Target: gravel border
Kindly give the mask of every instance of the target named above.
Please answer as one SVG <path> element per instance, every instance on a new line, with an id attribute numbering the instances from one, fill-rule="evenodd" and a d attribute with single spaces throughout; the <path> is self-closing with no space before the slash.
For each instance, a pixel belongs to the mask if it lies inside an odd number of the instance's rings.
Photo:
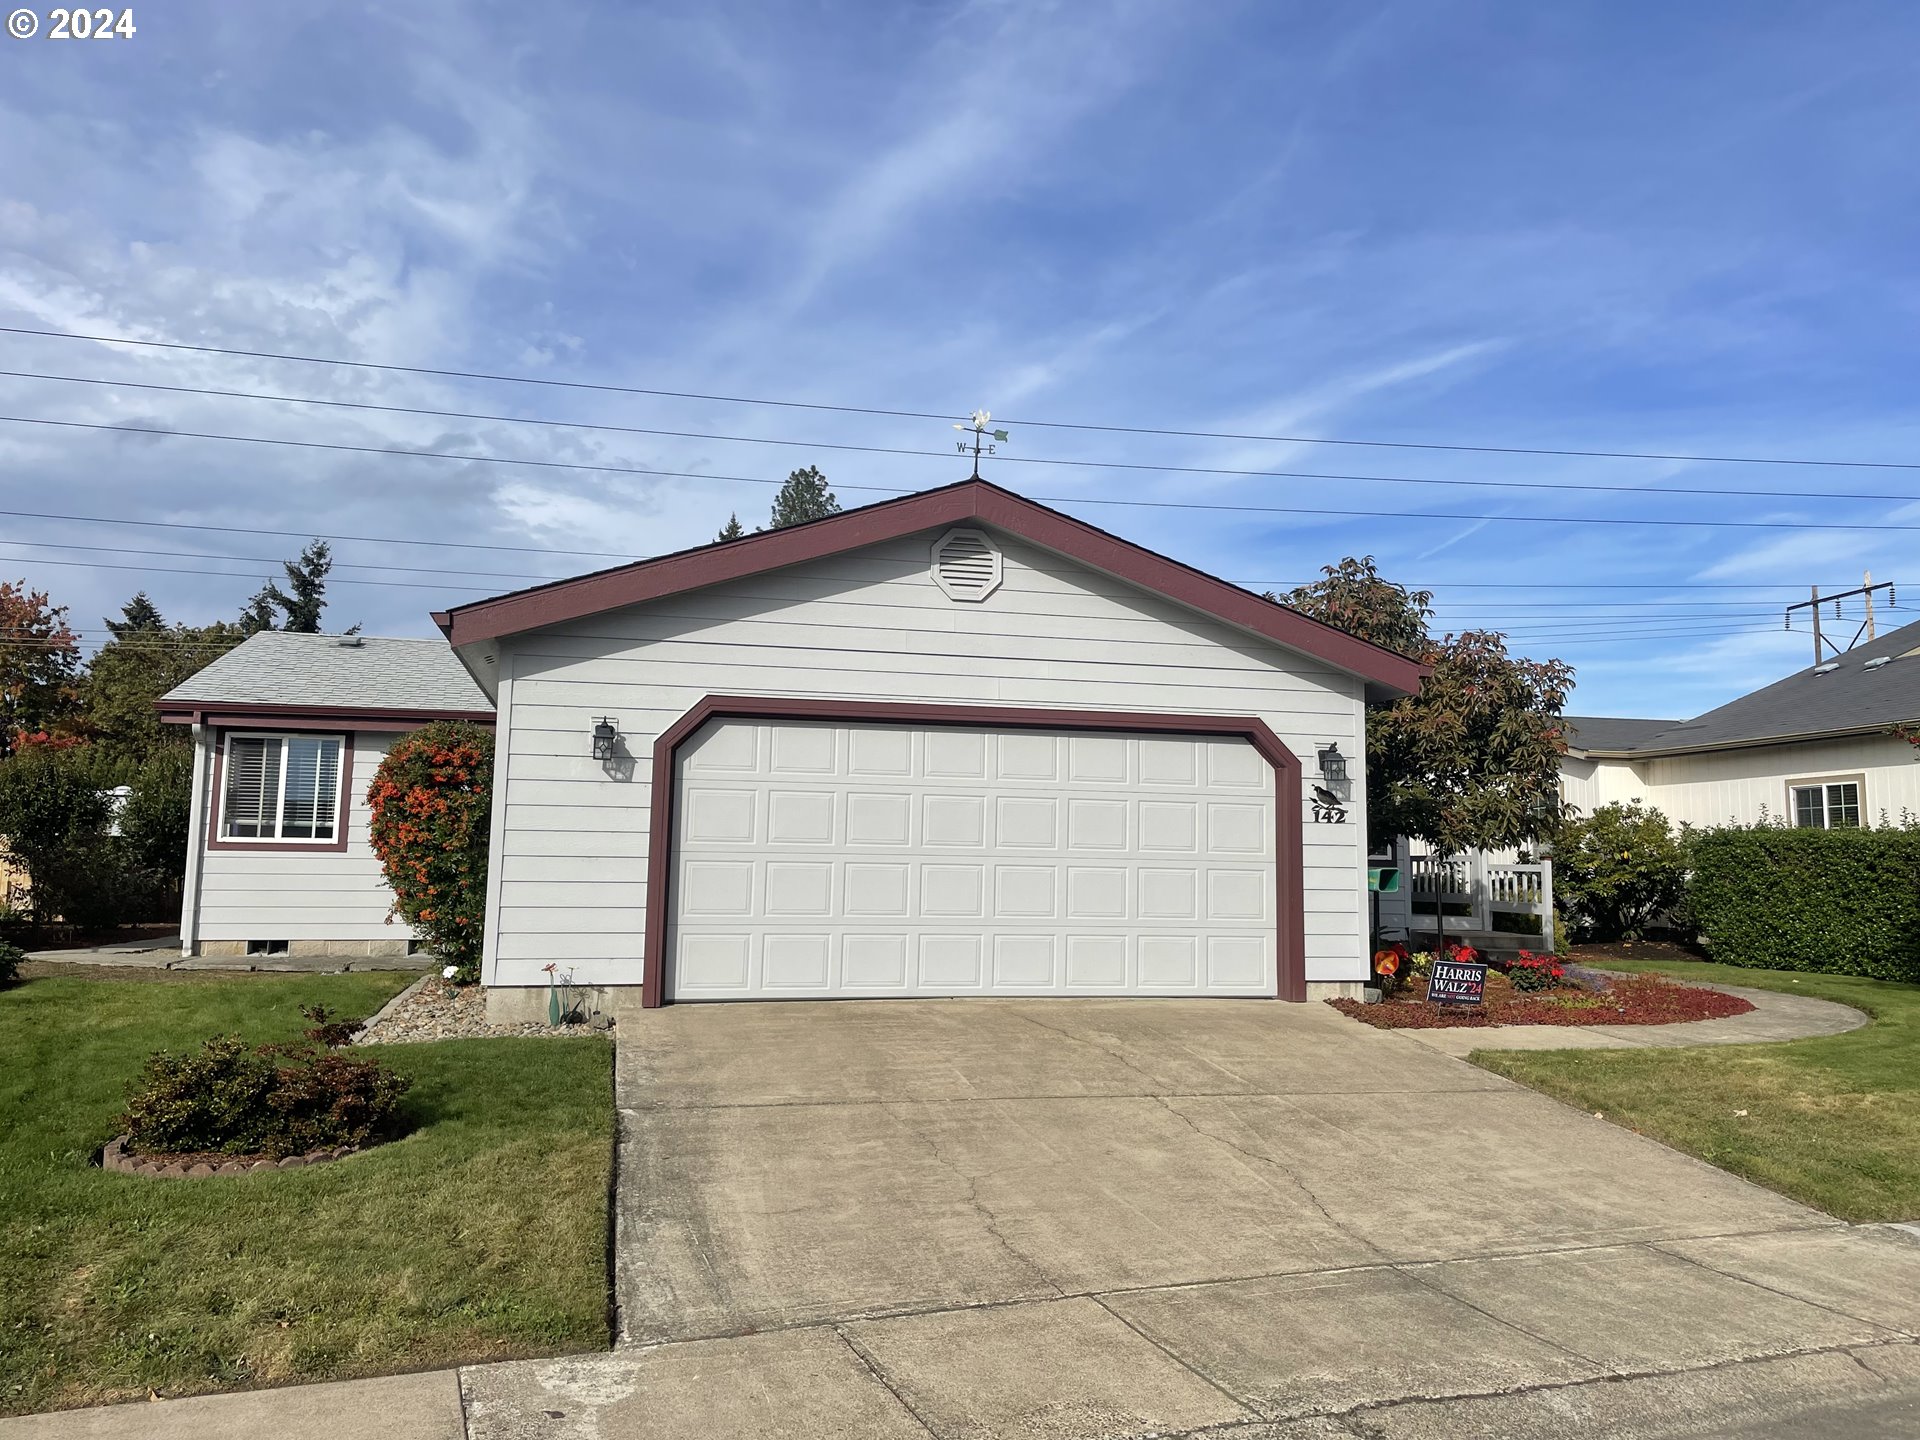
<path id="1" fill-rule="evenodd" d="M 493 1024 L 486 1019 L 486 991 L 480 985 L 458 986 L 436 973 L 425 976 L 393 998 L 357 1032 L 352 1043 L 361 1046 L 434 1042 L 452 1039 L 513 1037 L 526 1038 L 574 1037 L 609 1033 L 612 1017 L 596 1017 L 594 1022 L 553 1026 L 541 1021 Z"/>

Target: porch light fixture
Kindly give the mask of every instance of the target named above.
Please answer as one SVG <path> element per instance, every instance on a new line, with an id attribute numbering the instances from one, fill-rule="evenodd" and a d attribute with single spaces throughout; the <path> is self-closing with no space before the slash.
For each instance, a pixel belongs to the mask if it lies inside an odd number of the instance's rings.
<path id="1" fill-rule="evenodd" d="M 593 726 L 591 751 L 592 756 L 596 761 L 606 762 L 616 759 L 619 736 L 617 719 L 612 717 L 600 717 Z"/>
<path id="2" fill-rule="evenodd" d="M 1338 750 L 1336 742 L 1331 742 L 1317 753 L 1317 759 L 1321 777 L 1327 788 L 1344 800 L 1350 797 L 1351 785 L 1347 772 L 1347 760 Z"/>

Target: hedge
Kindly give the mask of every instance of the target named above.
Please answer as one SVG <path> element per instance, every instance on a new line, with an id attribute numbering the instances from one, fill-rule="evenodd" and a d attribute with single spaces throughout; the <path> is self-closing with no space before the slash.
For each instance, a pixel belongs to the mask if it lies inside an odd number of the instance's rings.
<path id="1" fill-rule="evenodd" d="M 1693 871 L 1686 897 L 1703 941 L 1716 961 L 1742 966 L 1857 975 L 1886 980 L 1920 981 L 1920 828 L 1814 829 L 1773 826 L 1726 827 L 1695 834 L 1691 841 Z"/>

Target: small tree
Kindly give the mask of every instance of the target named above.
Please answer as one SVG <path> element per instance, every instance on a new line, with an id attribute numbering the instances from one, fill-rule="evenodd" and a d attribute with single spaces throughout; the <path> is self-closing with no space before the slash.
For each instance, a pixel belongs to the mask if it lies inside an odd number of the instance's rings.
<path id="1" fill-rule="evenodd" d="M 716 536 L 715 543 L 729 542 L 744 537 L 746 533 L 736 514 L 730 514 L 729 520 Z"/>
<path id="2" fill-rule="evenodd" d="M 1560 716 L 1573 680 L 1573 668 L 1559 661 L 1534 661 L 1508 655 L 1502 635 L 1476 630 L 1435 640 L 1428 633 L 1431 592 L 1410 590 L 1382 579 L 1371 556 L 1323 568 L 1323 579 L 1288 593 L 1284 603 L 1330 625 L 1421 660 L 1432 669 L 1418 694 L 1369 709 L 1367 721 L 1367 820 L 1371 836 L 1408 836 L 1425 841 L 1443 856 L 1517 845 L 1553 834 L 1560 814 L 1559 760 L 1565 749 Z M 1436 913 L 1436 925 L 1444 932 L 1444 913 Z"/>
<path id="3" fill-rule="evenodd" d="M 1637 801 L 1600 806 L 1590 817 L 1564 821 L 1554 843 L 1555 897 L 1580 936 L 1601 940 L 1637 939 L 1652 921 L 1679 902 L 1685 890 L 1688 865 L 1685 845 L 1662 812 Z"/>
<path id="4" fill-rule="evenodd" d="M 464 720 L 432 723 L 400 739 L 377 768 L 366 797 L 371 813 L 371 841 L 395 897 L 394 909 L 444 962 L 454 967 L 460 984 L 479 979 L 488 857 L 494 737 L 490 729 Z"/>
<path id="5" fill-rule="evenodd" d="M 326 604 L 326 579 L 333 565 L 329 542 L 315 538 L 295 559 L 281 563 L 288 583 L 284 591 L 277 581 L 270 580 L 244 606 L 239 623 L 246 634 L 278 628 L 291 633 L 319 633 Z M 360 628 L 357 624 L 345 633 L 353 634 Z"/>
<path id="6" fill-rule="evenodd" d="M 29 590 L 24 582 L 0 582 L 0 760 L 14 753 L 23 737 L 63 729 L 72 721 L 76 703 L 79 656 L 77 639 L 67 623 L 67 608 L 51 605 L 48 593 Z"/>
<path id="7" fill-rule="evenodd" d="M 114 886 L 121 877 L 108 835 L 112 809 L 95 758 L 86 748 L 32 745 L 0 763 L 0 842 L 28 876 L 31 912 L 37 924 L 59 919 L 86 928 L 116 920 Z"/>
<path id="8" fill-rule="evenodd" d="M 774 499 L 768 528 L 778 529 L 826 517 L 840 512 L 841 506 L 828 487 L 827 478 L 816 466 L 793 470 Z"/>

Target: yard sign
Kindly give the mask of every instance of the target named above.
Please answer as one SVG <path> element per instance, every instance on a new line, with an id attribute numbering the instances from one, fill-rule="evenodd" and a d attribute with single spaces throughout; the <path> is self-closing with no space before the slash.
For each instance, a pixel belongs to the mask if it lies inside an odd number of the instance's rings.
<path id="1" fill-rule="evenodd" d="M 1483 962 L 1461 962 L 1437 958 L 1432 965 L 1427 995 L 1429 1002 L 1477 1005 L 1483 1003 L 1487 965 Z"/>

